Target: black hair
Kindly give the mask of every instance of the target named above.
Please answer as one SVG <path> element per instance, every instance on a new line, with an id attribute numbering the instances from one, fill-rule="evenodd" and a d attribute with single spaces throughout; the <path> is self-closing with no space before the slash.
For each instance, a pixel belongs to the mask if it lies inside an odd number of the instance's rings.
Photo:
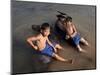
<path id="1" fill-rule="evenodd" d="M 48 23 L 44 23 L 42 24 L 40 29 L 43 30 L 48 29 L 46 28 L 50 28 L 50 25 Z"/>
<path id="2" fill-rule="evenodd" d="M 57 16 L 57 18 L 65 18 L 65 16 L 60 14 L 55 16 Z"/>
<path id="3" fill-rule="evenodd" d="M 66 19 L 67 23 L 68 21 L 72 22 L 72 17 L 71 16 L 67 16 Z"/>

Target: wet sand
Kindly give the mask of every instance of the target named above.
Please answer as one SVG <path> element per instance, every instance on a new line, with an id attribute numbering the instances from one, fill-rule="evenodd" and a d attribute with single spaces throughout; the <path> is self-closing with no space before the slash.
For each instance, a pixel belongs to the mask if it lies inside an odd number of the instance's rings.
<path id="1" fill-rule="evenodd" d="M 95 11 L 95 6 L 88 6 L 76 5 L 72 5 L 64 4 L 66 5 L 60 4 L 40 3 L 32 2 L 23 2 L 13 1 L 12 4 L 12 26 L 11 24 L 12 30 L 12 65 L 12 69 L 13 73 L 32 73 L 39 72 L 56 71 L 61 71 L 76 70 L 80 70 L 95 69 L 96 67 L 96 48 L 95 43 L 96 45 L 95 28 L 96 28 L 95 17 L 96 12 Z M 70 58 L 74 59 L 74 63 L 73 64 L 69 64 L 61 62 L 54 60 L 51 63 L 47 64 L 42 63 L 38 60 L 40 57 L 40 55 L 36 54 L 32 48 L 30 47 L 26 41 L 27 38 L 37 33 L 36 31 L 32 30 L 31 26 L 34 24 L 35 25 L 40 25 L 44 22 L 47 22 L 53 26 L 54 26 L 56 19 L 57 10 L 67 13 L 68 15 L 72 16 L 74 22 L 76 26 L 78 31 L 80 32 L 81 36 L 88 40 L 90 47 L 89 47 L 82 45 L 80 46 L 88 52 L 86 54 L 82 53 L 80 53 L 73 47 L 65 41 L 61 40 L 60 43 L 64 48 L 64 50 L 63 51 L 59 51 L 59 54 L 65 58 Z"/>

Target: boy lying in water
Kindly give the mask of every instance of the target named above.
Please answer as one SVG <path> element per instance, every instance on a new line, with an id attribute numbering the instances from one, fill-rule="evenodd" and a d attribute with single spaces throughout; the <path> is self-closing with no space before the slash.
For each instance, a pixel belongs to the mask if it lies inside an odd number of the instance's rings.
<path id="1" fill-rule="evenodd" d="M 34 49 L 45 55 L 47 55 L 56 59 L 63 62 L 72 63 L 72 60 L 70 59 L 65 59 L 60 56 L 57 54 L 57 50 L 60 49 L 61 51 L 62 47 L 58 44 L 55 44 L 55 45 L 51 43 L 49 39 L 48 38 L 48 37 L 50 33 L 50 27 L 48 23 L 43 23 L 40 29 L 40 32 L 37 36 L 33 36 L 28 38 L 27 41 Z M 34 40 L 36 43 L 36 45 L 34 44 L 33 43 Z"/>
<path id="2" fill-rule="evenodd" d="M 80 37 L 80 35 L 77 31 L 75 26 L 72 22 L 72 19 L 69 15 L 63 23 L 63 27 L 65 28 L 66 32 L 66 37 L 64 37 L 68 39 L 69 37 L 71 39 L 73 43 L 77 48 L 80 52 L 87 52 L 81 48 L 79 42 L 81 42 L 86 45 L 88 46 L 88 42 L 82 37 Z"/>

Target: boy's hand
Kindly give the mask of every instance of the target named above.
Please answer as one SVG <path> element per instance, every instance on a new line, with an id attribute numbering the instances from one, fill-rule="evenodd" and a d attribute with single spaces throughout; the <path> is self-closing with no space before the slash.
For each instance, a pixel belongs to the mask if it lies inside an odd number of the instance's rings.
<path id="1" fill-rule="evenodd" d="M 38 47 L 36 46 L 33 47 L 35 48 L 33 49 L 38 50 Z"/>
<path id="2" fill-rule="evenodd" d="M 57 53 L 57 49 L 55 48 L 54 47 L 54 52 Z"/>
<path id="3" fill-rule="evenodd" d="M 65 38 L 66 40 L 70 38 L 69 34 L 68 36 L 67 34 Z"/>
<path id="4" fill-rule="evenodd" d="M 75 37 L 77 33 L 73 33 L 71 36 L 71 38 Z"/>

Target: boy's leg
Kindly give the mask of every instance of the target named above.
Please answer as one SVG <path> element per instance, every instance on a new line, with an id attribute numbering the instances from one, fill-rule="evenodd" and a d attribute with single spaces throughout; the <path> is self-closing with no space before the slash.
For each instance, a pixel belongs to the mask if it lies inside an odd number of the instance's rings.
<path id="1" fill-rule="evenodd" d="M 81 48 L 79 44 L 76 46 L 80 53 L 81 52 L 85 52 L 83 53 L 87 52 Z"/>
<path id="2" fill-rule="evenodd" d="M 76 46 L 79 51 L 80 51 L 84 50 L 79 46 L 81 45 L 78 45 Z"/>
<path id="3" fill-rule="evenodd" d="M 59 50 L 63 50 L 62 46 L 58 44 L 57 45 L 56 43 L 55 48 Z"/>
<path id="4" fill-rule="evenodd" d="M 81 38 L 80 41 L 81 42 L 85 44 L 87 47 L 89 45 L 87 41 L 83 38 Z"/>
<path id="5" fill-rule="evenodd" d="M 69 59 L 63 59 L 65 58 L 61 57 L 57 54 L 53 53 L 53 57 L 58 60 L 63 62 L 72 63 L 72 60 L 71 59 L 67 60 Z"/>

